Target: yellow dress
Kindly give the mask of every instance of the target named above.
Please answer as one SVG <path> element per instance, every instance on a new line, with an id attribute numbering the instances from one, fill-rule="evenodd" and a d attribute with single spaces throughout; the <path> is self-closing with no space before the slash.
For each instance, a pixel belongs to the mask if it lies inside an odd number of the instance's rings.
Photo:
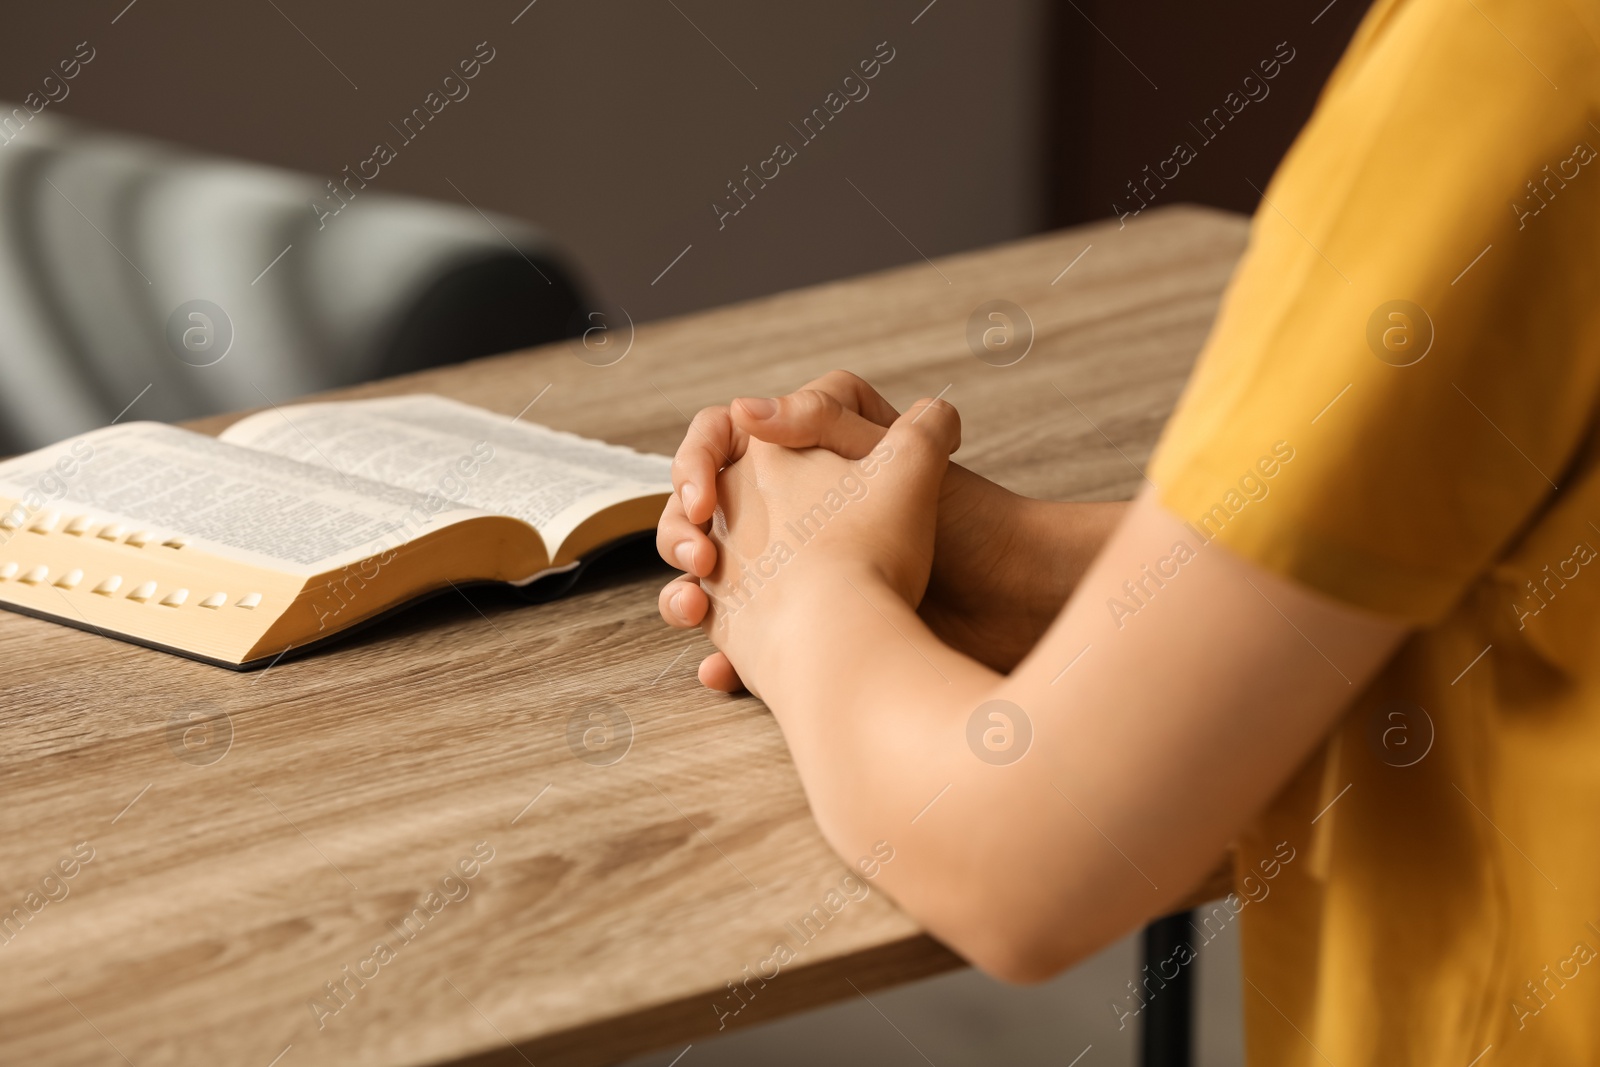
<path id="1" fill-rule="evenodd" d="M 1285 841 L 1296 849 L 1262 898 L 1241 910 L 1247 1045 L 1253 1065 L 1568 1065 L 1600 1063 L 1600 343 L 1600 4 L 1586 0 L 1380 0 L 1369 13 L 1255 214 L 1251 242 L 1190 385 L 1151 465 L 1166 506 L 1232 552 L 1338 600 L 1413 623 L 1418 630 L 1243 838 L 1240 875 Z"/>

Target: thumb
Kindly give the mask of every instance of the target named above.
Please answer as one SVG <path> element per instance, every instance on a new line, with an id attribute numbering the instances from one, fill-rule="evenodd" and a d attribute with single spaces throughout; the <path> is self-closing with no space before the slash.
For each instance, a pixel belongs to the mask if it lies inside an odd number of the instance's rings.
<path id="1" fill-rule="evenodd" d="M 808 388 L 777 398 L 738 398 L 729 406 L 733 425 L 750 436 L 770 443 L 797 449 L 812 447 L 825 448 L 851 460 L 866 456 L 884 435 L 884 428 L 872 422 L 826 391 Z"/>
<path id="2" fill-rule="evenodd" d="M 913 608 L 920 603 L 926 591 L 935 549 L 938 506 L 951 455 L 960 444 L 960 419 L 955 409 L 940 399 L 921 400 L 893 422 L 884 438 L 869 458 L 877 463 L 876 484 L 882 487 L 877 517 L 888 520 L 880 537 L 876 562 L 890 584 Z"/>
<path id="3" fill-rule="evenodd" d="M 961 441 L 961 425 L 959 413 L 950 403 L 939 398 L 918 400 L 892 424 L 886 437 L 893 446 L 930 460 L 936 456 L 945 459 L 959 449 Z"/>
<path id="4" fill-rule="evenodd" d="M 891 454 L 883 459 L 884 467 L 898 471 L 894 480 L 918 497 L 925 496 L 936 501 L 951 454 L 959 448 L 961 437 L 960 415 L 952 405 L 941 398 L 919 400 L 892 424 L 883 440 Z"/>

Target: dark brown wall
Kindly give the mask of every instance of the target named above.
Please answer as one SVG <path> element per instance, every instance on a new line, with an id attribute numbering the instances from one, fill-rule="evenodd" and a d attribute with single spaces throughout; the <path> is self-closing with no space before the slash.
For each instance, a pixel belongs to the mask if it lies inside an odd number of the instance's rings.
<path id="1" fill-rule="evenodd" d="M 83 39 L 98 53 L 54 113 L 330 177 L 361 160 L 481 40 L 495 48 L 495 61 L 373 182 L 373 188 L 473 203 L 543 224 L 602 290 L 642 320 L 990 243 L 1136 206 L 1125 186 L 1187 139 L 1199 152 L 1156 202 L 1198 201 L 1248 211 L 1304 117 L 1365 6 L 1362 0 L 1231 0 L 1213 4 L 1048 0 L 739 3 L 729 0 L 512 0 L 467 5 L 269 0 L 227 5 L 184 0 L 108 0 L 91 4 L 36 5 L 12 17 L 0 39 L 0 99 L 19 100 Z M 796 137 L 791 128 L 885 39 L 895 59 L 746 209 L 720 230 L 711 204 L 726 194 L 726 183 Z M 1282 41 L 1296 51 L 1262 101 L 1249 104 L 1213 143 L 1203 143 L 1190 125 L 1223 101 Z M 655 277 L 691 243 L 692 249 L 657 283 Z"/>
<path id="2" fill-rule="evenodd" d="M 1140 201 L 1126 187 L 1131 180 L 1152 203 L 1197 202 L 1248 212 L 1260 199 L 1250 183 L 1264 190 L 1275 166 L 1314 107 L 1316 97 L 1368 5 L 1367 0 L 1230 0 L 1201 4 L 1163 0 L 1141 3 L 1115 3 L 1110 0 L 1052 0 L 1047 12 L 1053 54 L 1051 107 L 1046 122 L 1055 150 L 1048 157 L 1049 219 L 1057 225 L 1138 209 Z M 1156 175 L 1179 142 L 1191 146 L 1195 154 L 1163 188 L 1154 181 L 1145 192 L 1146 166 Z M 1223 108 L 1230 92 L 1245 100 L 1245 77 L 1257 76 L 1249 90 L 1261 99 L 1247 102 L 1225 123 L 1197 129 L 1213 108 Z M 1281 47 L 1295 56 L 1269 81 L 1261 81 L 1260 62 L 1273 60 Z"/>
<path id="3" fill-rule="evenodd" d="M 477 3 L 269 0 L 222 4 L 174 0 L 39 4 L 11 15 L 0 39 L 0 99 L 19 100 L 85 38 L 97 51 L 57 113 L 326 176 L 358 161 L 481 40 L 497 50 L 463 102 L 449 105 L 372 187 L 459 201 L 450 181 L 478 205 L 538 222 L 575 253 L 598 286 L 642 319 L 918 259 L 908 240 L 931 256 L 1035 232 L 1043 221 L 1039 47 L 1042 0 L 1021 0 L 857 3 L 850 0 L 750 4 L 719 0 L 550 0 Z M 896 58 L 753 204 L 720 232 L 710 205 L 744 166 L 765 159 L 798 121 L 885 39 Z M 691 242 L 694 248 L 657 284 L 650 282 Z M 865 194 L 906 236 L 899 235 L 860 195 Z"/>

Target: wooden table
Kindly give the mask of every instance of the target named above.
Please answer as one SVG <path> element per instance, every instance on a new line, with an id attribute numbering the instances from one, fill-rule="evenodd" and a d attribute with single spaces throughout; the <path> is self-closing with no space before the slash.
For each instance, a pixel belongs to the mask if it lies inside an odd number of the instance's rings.
<path id="1" fill-rule="evenodd" d="M 708 642 L 660 625 L 654 600 L 666 570 L 638 560 L 611 568 L 562 601 L 535 607 L 480 593 L 437 600 L 336 649 L 245 676 L 0 612 L 0 920 L 0 1062 L 70 1064 L 593 1064 L 704 1037 L 737 1004 L 725 985 L 757 962 L 848 873 L 816 831 L 778 729 L 758 701 L 701 690 L 694 669 Z M 899 405 L 942 391 L 964 414 L 963 463 L 1026 494 L 1127 498 L 1200 348 L 1247 232 L 1238 216 L 1179 208 L 907 267 L 638 328 L 630 353 L 614 367 L 587 366 L 564 343 L 347 390 L 342 398 L 430 390 L 510 414 L 548 387 L 529 419 L 670 453 L 695 409 L 741 394 L 779 394 L 834 366 L 859 371 Z M 960 965 L 878 891 L 844 909 L 730 1022 L 743 1025 Z M 1022 306 L 1037 334 L 1025 359 L 1004 368 L 978 360 L 966 340 L 969 315 L 996 297 Z M 568 718 L 596 707 L 622 708 L 632 723 L 631 748 L 610 766 L 581 762 L 567 743 Z M 212 747 L 180 760 L 170 720 L 195 710 L 214 715 Z M 429 900 L 474 846 L 492 858 Z M 430 921 L 394 929 L 420 902 Z M 45 880 L 62 860 L 74 877 Z"/>

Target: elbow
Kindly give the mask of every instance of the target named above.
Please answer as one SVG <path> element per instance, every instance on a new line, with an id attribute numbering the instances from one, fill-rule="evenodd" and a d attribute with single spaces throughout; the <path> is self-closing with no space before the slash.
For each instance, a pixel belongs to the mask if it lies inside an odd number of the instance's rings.
<path id="1" fill-rule="evenodd" d="M 1054 961 L 1034 953 L 1022 952 L 975 958 L 969 961 L 974 967 L 993 979 L 1013 986 L 1031 986 L 1043 984 L 1061 973 L 1068 964 Z"/>
<path id="2" fill-rule="evenodd" d="M 1030 892 L 1008 894 L 991 886 L 988 892 L 964 893 L 945 900 L 958 905 L 947 909 L 929 908 L 918 916 L 935 936 L 977 969 L 996 980 L 1019 986 L 1036 985 L 1050 980 L 1109 945 L 1133 927 L 1142 916 L 1120 914 L 1105 906 L 1091 907 L 1088 897 L 1075 907 L 1076 894 L 1070 891 L 1042 895 Z M 989 901 L 989 906 L 973 906 L 977 900 Z"/>
<path id="3" fill-rule="evenodd" d="M 1000 868 L 985 863 L 941 868 L 934 877 L 915 876 L 908 870 L 885 871 L 885 889 L 919 926 L 974 968 L 1007 985 L 1027 986 L 1044 983 L 1114 939 L 1118 932 L 1099 920 L 1101 912 L 1093 909 L 1073 910 L 1071 905 L 1080 898 L 1074 891 L 1045 891 L 1037 881 L 1012 877 L 986 878 Z"/>
<path id="4" fill-rule="evenodd" d="M 1062 943 L 1058 932 L 1017 927 L 1003 930 L 989 929 L 972 936 L 953 938 L 946 943 L 977 969 L 992 978 L 1010 985 L 1023 986 L 1037 985 L 1048 981 L 1090 954 L 1091 949 Z"/>

